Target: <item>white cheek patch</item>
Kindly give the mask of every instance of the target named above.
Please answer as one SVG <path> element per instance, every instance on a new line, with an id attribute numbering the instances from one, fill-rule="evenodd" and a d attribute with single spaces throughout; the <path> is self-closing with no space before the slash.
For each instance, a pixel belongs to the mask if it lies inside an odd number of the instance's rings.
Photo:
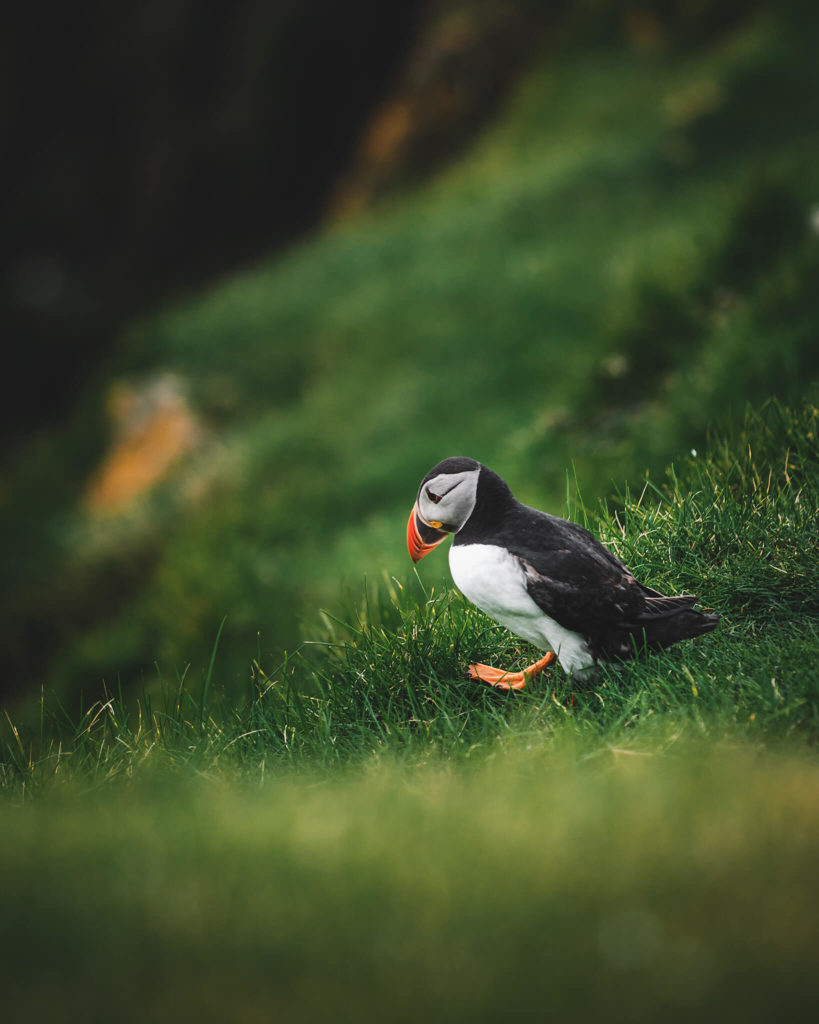
<path id="1" fill-rule="evenodd" d="M 479 469 L 452 474 L 441 474 L 424 483 L 419 496 L 419 508 L 425 520 L 441 522 L 451 530 L 458 531 L 470 517 L 475 506 L 479 473 Z M 427 496 L 427 490 L 441 496 L 441 500 L 433 503 Z"/>

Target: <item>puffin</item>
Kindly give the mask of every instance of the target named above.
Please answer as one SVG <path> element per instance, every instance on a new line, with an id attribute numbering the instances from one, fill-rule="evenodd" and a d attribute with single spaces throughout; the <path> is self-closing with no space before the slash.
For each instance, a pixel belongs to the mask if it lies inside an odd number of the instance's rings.
<path id="1" fill-rule="evenodd" d="M 470 457 L 449 457 L 438 463 L 423 478 L 407 524 L 407 546 L 413 562 L 418 562 L 452 534 L 449 561 L 453 581 L 464 596 L 498 623 L 547 653 L 518 672 L 475 663 L 468 667 L 468 676 L 502 690 L 520 689 L 556 660 L 567 674 L 583 680 L 594 676 L 598 664 L 625 661 L 646 648 L 660 649 L 714 630 L 721 617 L 693 609 L 698 599 L 695 595 L 667 596 L 639 582 L 627 567 L 584 527 L 520 503 L 500 475 Z"/>

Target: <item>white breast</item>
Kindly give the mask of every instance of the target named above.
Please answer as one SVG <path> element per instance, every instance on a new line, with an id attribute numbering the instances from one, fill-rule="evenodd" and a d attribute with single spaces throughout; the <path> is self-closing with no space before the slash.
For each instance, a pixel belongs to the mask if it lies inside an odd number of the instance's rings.
<path id="1" fill-rule="evenodd" d="M 450 547 L 449 560 L 453 581 L 464 596 L 501 625 L 542 649 L 554 650 L 563 669 L 569 673 L 583 670 L 594 663 L 584 637 L 563 627 L 539 608 L 527 591 L 524 573 L 519 560 L 503 547 L 480 544 L 454 545 Z"/>

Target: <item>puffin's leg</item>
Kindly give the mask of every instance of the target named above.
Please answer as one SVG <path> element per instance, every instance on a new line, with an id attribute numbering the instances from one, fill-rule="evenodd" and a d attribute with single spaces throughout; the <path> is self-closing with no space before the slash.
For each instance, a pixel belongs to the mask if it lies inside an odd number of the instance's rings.
<path id="1" fill-rule="evenodd" d="M 521 671 L 515 672 L 507 671 L 481 664 L 472 664 L 468 666 L 468 673 L 471 678 L 482 681 L 499 689 L 522 689 L 530 679 L 538 674 L 555 661 L 556 655 L 550 651 L 545 654 L 541 659 Z"/>

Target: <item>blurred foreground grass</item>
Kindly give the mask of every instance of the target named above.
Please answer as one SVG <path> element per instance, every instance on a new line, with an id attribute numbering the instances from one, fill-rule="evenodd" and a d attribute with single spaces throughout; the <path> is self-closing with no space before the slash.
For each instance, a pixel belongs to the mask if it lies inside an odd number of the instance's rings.
<path id="1" fill-rule="evenodd" d="M 540 739 L 508 748 L 456 771 L 445 761 L 410 770 L 387 759 L 329 781 L 268 779 L 260 790 L 227 786 L 206 774 L 172 782 L 166 777 L 96 791 L 54 794 L 28 807 L 0 806 L 0 951 L 5 1020 L 32 1020 L 58 1013 L 60 1021 L 303 1020 L 373 1021 L 553 1019 L 761 1021 L 802 1018 L 815 1004 L 816 953 L 819 948 L 819 767 L 812 755 L 766 751 L 746 743 L 672 743 L 652 753 L 620 746 L 589 753 L 556 748 Z"/>

